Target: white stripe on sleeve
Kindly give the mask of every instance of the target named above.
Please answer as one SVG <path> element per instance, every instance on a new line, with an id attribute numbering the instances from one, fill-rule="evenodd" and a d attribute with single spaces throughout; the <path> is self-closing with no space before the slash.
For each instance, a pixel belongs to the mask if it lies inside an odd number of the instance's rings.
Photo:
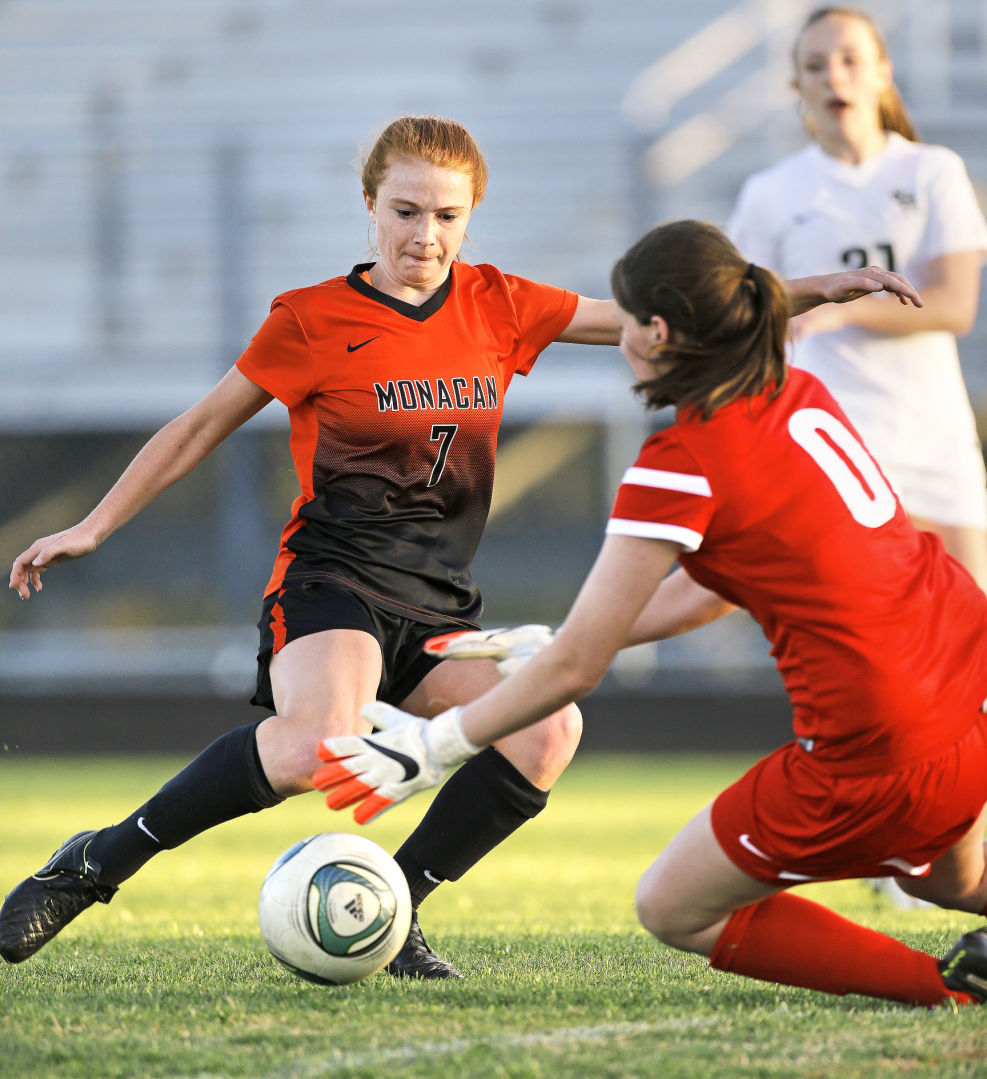
<path id="1" fill-rule="evenodd" d="M 708 480 L 703 475 L 687 474 L 632 466 L 625 471 L 621 483 L 627 484 L 678 491 L 707 497 L 711 497 L 711 489 Z"/>
<path id="2" fill-rule="evenodd" d="M 703 540 L 703 534 L 678 525 L 617 518 L 610 518 L 606 528 L 606 533 L 654 539 L 662 539 L 681 544 L 690 552 L 698 550 Z"/>

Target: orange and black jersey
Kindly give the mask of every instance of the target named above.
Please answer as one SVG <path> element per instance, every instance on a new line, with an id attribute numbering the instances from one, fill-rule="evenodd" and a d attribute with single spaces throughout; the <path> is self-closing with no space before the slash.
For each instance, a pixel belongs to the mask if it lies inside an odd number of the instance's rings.
<path id="1" fill-rule="evenodd" d="M 369 285 L 369 263 L 321 284 L 283 293 L 237 364 L 241 373 L 288 406 L 291 430 L 291 451 L 301 491 L 293 506 L 266 595 L 293 581 L 327 578 L 358 592 L 366 602 L 430 623 L 478 619 L 482 603 L 469 569 L 488 514 L 504 393 L 515 373 L 527 374 L 540 352 L 570 324 L 578 298 L 571 292 L 504 274 L 492 266 L 455 263 L 444 286 L 420 308 L 389 296 Z"/>

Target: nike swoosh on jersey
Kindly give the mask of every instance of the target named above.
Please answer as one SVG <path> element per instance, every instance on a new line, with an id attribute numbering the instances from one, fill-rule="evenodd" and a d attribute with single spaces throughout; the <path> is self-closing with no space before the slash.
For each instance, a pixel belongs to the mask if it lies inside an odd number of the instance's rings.
<path id="1" fill-rule="evenodd" d="M 348 343 L 346 347 L 348 352 L 352 353 L 365 346 L 373 341 L 378 339 L 379 335 L 371 338 L 357 344 L 352 344 Z"/>
<path id="2" fill-rule="evenodd" d="M 402 766 L 404 770 L 403 781 L 407 781 L 416 777 L 420 771 L 418 763 L 411 757 L 396 750 L 383 746 L 365 738 L 364 740 L 371 748 L 396 762 Z"/>

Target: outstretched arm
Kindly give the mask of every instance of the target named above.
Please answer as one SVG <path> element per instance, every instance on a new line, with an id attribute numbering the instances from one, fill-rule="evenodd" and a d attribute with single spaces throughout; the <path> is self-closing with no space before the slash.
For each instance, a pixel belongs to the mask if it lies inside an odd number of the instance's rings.
<path id="1" fill-rule="evenodd" d="M 737 609 L 734 605 L 692 579 L 685 570 L 680 567 L 663 579 L 629 631 L 625 647 L 668 639 L 701 627 Z"/>
<path id="2" fill-rule="evenodd" d="M 25 600 L 30 596 L 30 585 L 41 592 L 41 574 L 54 565 L 90 553 L 110 535 L 168 487 L 191 471 L 232 432 L 270 402 L 272 397 L 233 367 L 211 391 L 194 406 L 159 430 L 140 451 L 110 491 L 84 520 L 61 532 L 38 539 L 14 560 L 8 585 Z"/>
<path id="3" fill-rule="evenodd" d="M 698 583 L 680 566 L 663 579 L 634 622 L 622 647 L 629 647 L 671 638 L 701 627 L 736 610 L 736 606 Z M 498 670 L 505 677 L 514 673 L 552 642 L 554 636 L 548 625 L 530 624 L 512 628 L 501 628 L 473 631 L 456 631 L 429 639 L 424 647 L 426 652 L 444 659 L 491 658 L 497 661 Z"/>
<path id="4" fill-rule="evenodd" d="M 597 559 L 562 626 L 558 629 L 551 644 L 534 656 L 518 672 L 463 708 L 463 732 L 470 742 L 485 746 L 512 732 L 527 726 L 591 692 L 603 677 L 616 654 L 627 642 L 632 628 L 681 552 L 681 545 L 667 541 L 608 534 Z"/>
<path id="5" fill-rule="evenodd" d="M 594 299 L 579 295 L 573 318 L 557 339 L 561 342 L 570 343 L 608 345 L 619 345 L 620 335 L 615 316 L 615 301 Z"/>
<path id="6" fill-rule="evenodd" d="M 790 280 L 786 282 L 793 317 L 826 303 L 844 304 L 875 293 L 886 292 L 896 296 L 903 305 L 923 306 L 923 301 L 913 286 L 902 275 L 876 267 L 867 267 L 862 269 Z M 579 296 L 573 318 L 556 340 L 567 343 L 619 345 L 620 335 L 615 318 L 615 304 L 613 300 L 602 300 Z"/>
<path id="7" fill-rule="evenodd" d="M 923 310 L 888 302 L 883 295 L 868 296 L 852 304 L 819 306 L 796 320 L 792 327 L 796 338 L 834 331 L 847 326 L 854 326 L 887 336 L 897 336 L 924 332 L 945 331 L 961 336 L 970 332 L 976 320 L 979 301 L 981 256 L 979 251 L 951 252 L 926 264 L 922 295 Z"/>
<path id="8" fill-rule="evenodd" d="M 923 306 L 923 301 L 914 287 L 902 275 L 874 266 L 861 269 L 808 277 L 786 281 L 790 299 L 791 316 L 796 316 L 825 303 L 847 303 L 875 293 L 886 292 L 896 296 L 902 305 Z"/>

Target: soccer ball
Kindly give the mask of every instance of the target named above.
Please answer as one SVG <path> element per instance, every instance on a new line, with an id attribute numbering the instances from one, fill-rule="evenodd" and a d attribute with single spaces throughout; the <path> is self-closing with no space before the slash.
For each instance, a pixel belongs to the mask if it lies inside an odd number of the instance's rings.
<path id="1" fill-rule="evenodd" d="M 384 850 L 363 836 L 324 832 L 296 843 L 274 862 L 261 887 L 258 910 L 261 933 L 273 957 L 298 977 L 322 984 L 338 985 L 356 982 L 375 973 L 395 957 L 407 938 L 411 919 L 411 904 L 407 881 L 397 864 Z"/>

